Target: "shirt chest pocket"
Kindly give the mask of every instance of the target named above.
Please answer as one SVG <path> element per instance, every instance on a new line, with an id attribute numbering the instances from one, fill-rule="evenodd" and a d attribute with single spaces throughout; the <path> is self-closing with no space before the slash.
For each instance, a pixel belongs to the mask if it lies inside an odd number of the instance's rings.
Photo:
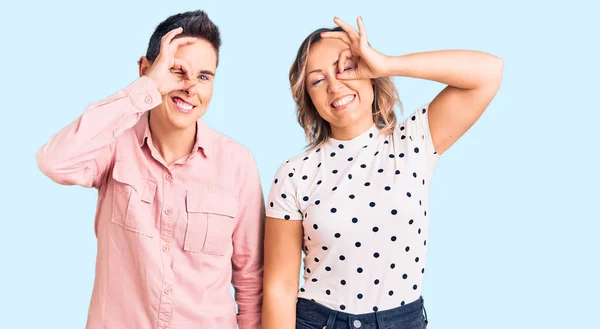
<path id="1" fill-rule="evenodd" d="M 238 198 L 226 194 L 211 192 L 200 193 L 188 191 L 186 194 L 186 201 L 187 223 L 184 245 L 184 251 L 221 256 L 232 253 L 232 237 L 238 204 Z"/>
<path id="2" fill-rule="evenodd" d="M 144 179 L 138 176 L 135 171 L 127 170 L 125 164 L 121 164 L 117 163 L 114 168 L 112 176 L 113 180 L 113 202 L 111 218 L 111 222 L 116 224 L 128 230 L 150 238 L 154 236 L 155 231 L 154 222 L 154 202 L 157 186 L 155 181 Z"/>

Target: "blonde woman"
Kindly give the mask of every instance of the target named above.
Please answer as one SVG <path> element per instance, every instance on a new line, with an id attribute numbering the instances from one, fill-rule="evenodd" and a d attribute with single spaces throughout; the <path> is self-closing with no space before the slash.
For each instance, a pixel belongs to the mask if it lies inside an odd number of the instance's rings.
<path id="1" fill-rule="evenodd" d="M 439 51 L 387 57 L 369 46 L 361 17 L 357 21 L 359 31 L 335 17 L 336 28 L 318 30 L 310 34 L 301 45 L 289 76 L 299 121 L 309 141 L 309 150 L 283 163 L 276 174 L 267 201 L 263 319 L 263 329 L 425 328 L 428 322 L 421 294 L 426 261 L 429 218 L 428 186 L 436 163 L 441 155 L 476 122 L 496 94 L 502 79 L 503 61 L 492 55 L 476 51 Z M 400 101 L 389 76 L 402 76 L 436 81 L 448 85 L 431 102 L 417 109 L 402 122 L 398 122 L 392 108 Z M 302 251 L 304 251 L 304 283 L 298 292 Z"/>

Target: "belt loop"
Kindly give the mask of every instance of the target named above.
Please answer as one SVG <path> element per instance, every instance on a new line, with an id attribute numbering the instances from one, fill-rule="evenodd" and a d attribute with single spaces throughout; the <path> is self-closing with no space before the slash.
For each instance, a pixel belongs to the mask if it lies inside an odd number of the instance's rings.
<path id="1" fill-rule="evenodd" d="M 383 317 L 383 313 L 379 312 L 380 311 L 375 311 L 376 320 L 377 324 L 377 329 L 384 329 L 384 325 L 385 325 Z"/>
<path id="2" fill-rule="evenodd" d="M 329 316 L 326 325 L 324 329 L 334 329 L 335 321 L 336 321 L 337 311 L 333 310 L 331 310 L 329 314 Z"/>

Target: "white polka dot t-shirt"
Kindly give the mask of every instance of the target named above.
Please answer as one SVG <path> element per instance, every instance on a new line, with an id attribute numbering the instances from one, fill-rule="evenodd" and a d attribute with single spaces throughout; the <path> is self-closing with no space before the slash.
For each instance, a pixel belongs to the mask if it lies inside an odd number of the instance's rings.
<path id="1" fill-rule="evenodd" d="M 385 135 L 374 125 L 367 131 L 351 140 L 345 141 L 331 139 L 322 147 L 308 151 L 282 164 L 273 182 L 267 202 L 267 216 L 284 220 L 302 220 L 304 231 L 304 283 L 297 297 L 309 299 L 333 309 L 355 314 L 391 309 L 411 302 L 419 298 L 425 269 L 429 218 L 428 209 L 428 184 L 438 158 L 431 140 L 428 121 L 427 104 L 395 127 L 393 134 Z"/>

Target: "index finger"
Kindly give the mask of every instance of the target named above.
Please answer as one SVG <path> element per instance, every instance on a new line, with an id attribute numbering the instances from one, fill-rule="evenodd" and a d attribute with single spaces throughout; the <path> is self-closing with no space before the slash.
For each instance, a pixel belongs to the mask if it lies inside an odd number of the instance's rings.
<path id="1" fill-rule="evenodd" d="M 358 37 L 358 32 L 351 26 L 339 18 L 335 16 L 334 21 L 334 22 L 346 32 L 351 37 L 349 38 Z"/>
<path id="2" fill-rule="evenodd" d="M 188 80 L 191 80 L 192 78 L 191 74 L 191 70 L 188 64 L 185 60 L 176 58 L 173 59 L 173 64 L 172 68 L 181 70 L 185 75 Z"/>
<path id="3" fill-rule="evenodd" d="M 344 73 L 346 61 L 352 57 L 352 54 L 350 49 L 344 49 L 340 54 L 338 60 L 338 74 Z"/>
<path id="4" fill-rule="evenodd" d="M 335 31 L 333 32 L 323 32 L 320 34 L 321 38 L 326 39 L 338 39 L 342 41 L 348 45 L 351 45 L 351 41 L 349 36 L 347 32 L 341 31 Z"/>
<path id="5" fill-rule="evenodd" d="M 183 28 L 182 27 L 178 27 L 166 33 L 162 38 L 161 44 L 169 44 L 174 37 L 179 34 L 183 32 Z"/>
<path id="6" fill-rule="evenodd" d="M 189 44 L 191 44 L 197 41 L 197 38 L 195 37 L 181 37 L 174 40 L 169 44 L 169 48 L 173 51 L 182 46 Z"/>

